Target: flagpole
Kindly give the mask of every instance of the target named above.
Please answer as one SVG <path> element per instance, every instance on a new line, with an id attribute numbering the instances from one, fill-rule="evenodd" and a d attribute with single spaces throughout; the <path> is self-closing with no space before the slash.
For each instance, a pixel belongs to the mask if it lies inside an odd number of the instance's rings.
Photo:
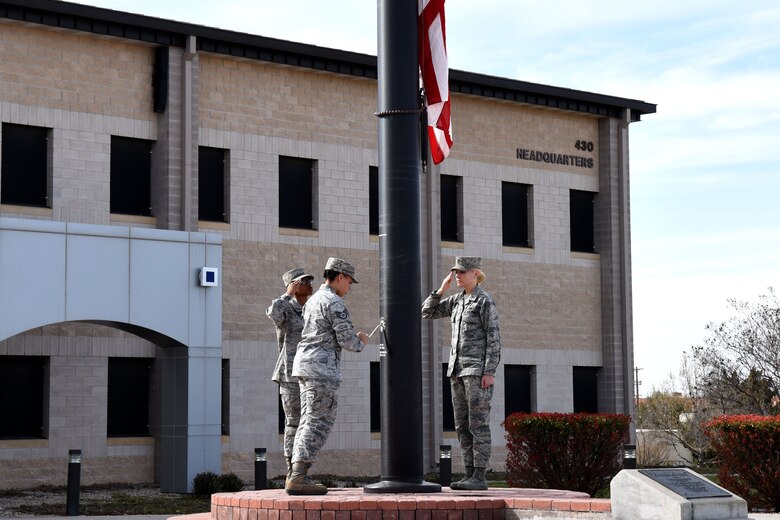
<path id="1" fill-rule="evenodd" d="M 381 481 L 364 486 L 365 493 L 429 493 L 442 491 L 440 485 L 424 481 L 423 461 L 421 317 L 420 151 L 420 124 L 419 81 L 417 47 L 417 0 L 378 0 L 378 100 L 380 232 L 380 313 L 385 322 L 380 340 L 381 442 Z"/>

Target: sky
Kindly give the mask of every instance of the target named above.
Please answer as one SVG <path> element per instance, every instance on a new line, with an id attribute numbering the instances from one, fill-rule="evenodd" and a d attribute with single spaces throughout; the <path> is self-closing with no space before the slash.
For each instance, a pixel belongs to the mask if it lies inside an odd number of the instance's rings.
<path id="1" fill-rule="evenodd" d="M 635 367 L 639 367 L 640 396 L 662 387 L 670 375 L 677 376 L 683 352 L 704 342 L 706 323 L 725 321 L 731 314 L 726 300 L 755 301 L 772 286 L 780 291 L 780 28 L 780 3 L 775 0 L 656 0 L 575 2 L 560 0 L 449 0 L 445 5 L 449 64 L 455 69 L 656 103 L 657 112 L 630 126 L 630 166 Z M 90 5 L 287 40 L 376 55 L 376 2 L 372 0 L 220 0 L 81 0 Z M 453 110 L 453 131 L 457 148 L 457 118 Z"/>

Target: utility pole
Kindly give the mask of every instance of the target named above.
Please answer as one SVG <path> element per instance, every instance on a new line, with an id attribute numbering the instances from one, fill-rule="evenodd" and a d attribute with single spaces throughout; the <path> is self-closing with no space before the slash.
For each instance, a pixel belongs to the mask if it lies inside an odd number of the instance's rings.
<path id="1" fill-rule="evenodd" d="M 635 374 L 635 407 L 639 407 L 639 402 L 640 394 L 639 390 L 641 383 L 639 379 L 639 371 L 643 369 L 642 368 L 636 367 L 634 368 Z"/>

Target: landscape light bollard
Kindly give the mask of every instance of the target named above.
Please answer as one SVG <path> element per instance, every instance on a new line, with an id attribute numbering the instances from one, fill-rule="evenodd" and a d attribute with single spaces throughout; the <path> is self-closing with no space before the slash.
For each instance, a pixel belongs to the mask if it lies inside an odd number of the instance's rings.
<path id="1" fill-rule="evenodd" d="M 69 450 L 69 457 L 67 483 L 66 516 L 79 516 L 80 475 L 81 467 L 81 450 Z"/>
<path id="2" fill-rule="evenodd" d="M 451 452 L 451 445 L 440 445 L 440 460 L 439 464 L 440 480 L 440 484 L 442 487 L 446 487 L 450 486 L 452 479 Z"/>
<path id="3" fill-rule="evenodd" d="M 266 450 L 265 448 L 255 448 L 255 490 L 267 489 L 267 473 Z"/>
<path id="4" fill-rule="evenodd" d="M 624 448 L 623 469 L 636 469 L 636 445 L 626 444 Z"/>

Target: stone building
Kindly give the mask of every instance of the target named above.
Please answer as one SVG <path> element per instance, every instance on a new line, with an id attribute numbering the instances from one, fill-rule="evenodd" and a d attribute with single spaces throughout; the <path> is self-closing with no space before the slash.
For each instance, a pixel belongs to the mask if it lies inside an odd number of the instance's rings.
<path id="1" fill-rule="evenodd" d="M 271 477 L 284 471 L 277 391 L 270 378 L 277 354 L 274 328 L 263 311 L 284 290 L 280 274 L 297 265 L 319 275 L 328 257 L 337 255 L 356 264 L 359 281 L 346 298 L 356 327 L 370 332 L 379 320 L 376 57 L 53 0 L 0 0 L 0 415 L 0 489 L 64 483 L 69 449 L 82 451 L 82 482 L 159 482 L 165 491 L 186 491 L 199 471 L 232 472 L 251 481 L 255 448 L 266 448 Z M 513 411 L 594 411 L 632 414 L 632 340 L 628 125 L 655 111 L 655 105 L 639 101 L 453 70 L 449 80 L 457 145 L 441 167 L 425 164 L 421 182 L 423 254 L 419 302 L 439 283 L 456 256 L 482 256 L 489 291 L 501 312 L 503 348 L 493 403 L 493 469 L 504 468 L 503 419 Z M 375 343 L 359 354 L 343 352 L 339 418 L 316 466 L 320 472 L 379 475 L 379 349 Z M 449 349 L 449 323 L 424 323 L 423 352 L 424 467 L 435 470 L 440 444 L 456 444 L 447 384 L 441 380 Z"/>

